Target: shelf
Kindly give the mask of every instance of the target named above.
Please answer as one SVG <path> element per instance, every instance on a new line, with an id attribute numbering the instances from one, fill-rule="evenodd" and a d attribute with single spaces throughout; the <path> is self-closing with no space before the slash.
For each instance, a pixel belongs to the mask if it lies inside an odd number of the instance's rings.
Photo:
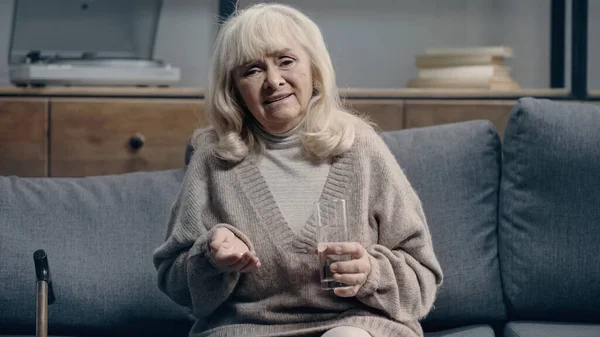
<path id="1" fill-rule="evenodd" d="M 367 89 L 349 88 L 347 89 L 341 89 L 340 93 L 347 98 L 353 99 L 357 98 L 372 99 L 382 98 L 397 99 L 414 99 L 418 98 L 439 99 L 468 98 L 485 98 L 512 99 L 525 96 L 554 98 L 566 97 L 570 94 L 568 89 L 530 89 L 508 90 L 467 89 L 420 89 L 414 88 L 382 89 Z"/>
<path id="2" fill-rule="evenodd" d="M 0 96 L 55 97 L 137 97 L 160 98 L 202 98 L 204 95 L 204 90 L 200 88 L 156 87 L 64 87 L 58 86 L 54 87 L 34 88 L 22 88 L 11 86 L 0 87 Z"/>
<path id="3" fill-rule="evenodd" d="M 360 88 L 345 88 L 340 90 L 340 94 L 346 98 L 353 99 L 447 99 L 483 98 L 512 99 L 525 96 L 554 98 L 569 97 L 569 89 L 530 89 L 508 90 L 462 89 L 433 89 L 399 88 L 366 89 Z M 22 88 L 11 86 L 0 87 L 0 96 L 57 97 L 130 97 L 161 98 L 203 98 L 205 93 L 204 88 L 178 87 L 161 88 L 155 87 L 58 87 L 32 88 Z M 595 93 L 600 95 L 600 89 Z"/>

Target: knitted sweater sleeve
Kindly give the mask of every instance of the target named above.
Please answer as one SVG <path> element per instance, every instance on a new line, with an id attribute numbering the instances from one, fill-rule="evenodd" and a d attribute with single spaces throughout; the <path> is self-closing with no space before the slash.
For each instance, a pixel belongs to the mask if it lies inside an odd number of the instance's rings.
<path id="1" fill-rule="evenodd" d="M 369 150 L 371 154 L 370 172 L 367 184 L 370 188 L 369 205 L 369 218 L 379 233 L 377 244 L 366 247 L 371 265 L 371 271 L 356 297 L 365 304 L 381 310 L 394 319 L 401 321 L 411 321 L 421 319 L 430 311 L 443 278 L 442 271 L 433 249 L 431 238 L 420 200 L 390 151 L 378 136 L 370 142 Z"/>
<path id="2" fill-rule="evenodd" d="M 204 319 L 211 315 L 230 295 L 238 282 L 240 276 L 238 272 L 225 272 L 218 269 L 214 260 L 214 256 L 210 248 L 210 242 L 215 229 L 222 227 L 228 228 L 248 246 L 250 250 L 254 251 L 252 244 L 244 234 L 229 224 L 216 224 L 206 223 L 208 208 L 208 189 L 199 159 L 194 156 L 188 168 L 177 199 L 173 205 L 168 223 L 167 236 L 165 242 L 154 251 L 153 261 L 158 273 L 158 287 L 174 301 L 179 304 L 190 308 L 197 319 Z"/>

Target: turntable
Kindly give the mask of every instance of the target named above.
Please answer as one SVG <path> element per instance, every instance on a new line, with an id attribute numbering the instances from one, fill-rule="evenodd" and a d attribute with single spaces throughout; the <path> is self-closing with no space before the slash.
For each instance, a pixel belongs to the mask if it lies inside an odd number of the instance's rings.
<path id="1" fill-rule="evenodd" d="M 52 85 L 75 86 L 171 86 L 180 82 L 180 69 L 166 62 L 152 58 L 162 1 L 112 0 L 95 1 L 69 0 L 16 0 L 14 13 L 9 56 L 10 67 L 9 74 L 11 82 L 18 86 L 43 86 Z"/>

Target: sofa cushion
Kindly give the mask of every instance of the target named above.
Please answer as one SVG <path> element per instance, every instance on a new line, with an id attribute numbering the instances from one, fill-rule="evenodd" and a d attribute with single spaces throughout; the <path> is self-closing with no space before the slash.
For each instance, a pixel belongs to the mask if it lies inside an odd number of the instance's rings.
<path id="1" fill-rule="evenodd" d="M 424 327 L 441 327 L 483 323 L 503 320 L 506 316 L 502 295 L 497 254 L 497 209 L 500 167 L 500 139 L 493 125 L 487 121 L 471 121 L 452 124 L 388 132 L 382 134 L 383 139 L 391 150 L 421 199 L 433 239 L 434 249 L 444 271 L 444 282 L 440 290 L 433 310 L 423 322 Z"/>
<path id="2" fill-rule="evenodd" d="M 46 250 L 56 298 L 55 303 L 49 306 L 49 333 L 55 335 L 89 335 L 92 331 L 97 335 L 125 336 L 129 335 L 164 336 L 186 335 L 191 321 L 187 311 L 175 304 L 157 289 L 156 272 L 152 263 L 152 252 L 165 238 L 168 215 L 185 172 L 181 169 L 158 172 L 144 172 L 110 176 L 79 178 L 34 178 L 0 177 L 0 257 L 0 330 L 6 334 L 35 334 L 36 282 L 32 252 L 38 249 Z"/>
<path id="3" fill-rule="evenodd" d="M 488 325 L 478 325 L 474 326 L 469 326 L 457 328 L 449 330 L 435 332 L 425 333 L 425 337 L 495 337 L 493 328 Z"/>
<path id="4" fill-rule="evenodd" d="M 504 332 L 504 337 L 596 337 L 600 336 L 600 325 L 586 324 L 553 323 L 547 322 L 509 322 L 506 326 Z"/>
<path id="5" fill-rule="evenodd" d="M 511 114 L 505 131 L 503 172 L 501 186 L 499 239 L 502 276 L 509 312 L 514 319 L 529 320 L 600 322 L 600 265 L 598 261 L 600 247 L 600 108 L 588 104 L 568 103 L 528 98 L 520 99 Z"/>

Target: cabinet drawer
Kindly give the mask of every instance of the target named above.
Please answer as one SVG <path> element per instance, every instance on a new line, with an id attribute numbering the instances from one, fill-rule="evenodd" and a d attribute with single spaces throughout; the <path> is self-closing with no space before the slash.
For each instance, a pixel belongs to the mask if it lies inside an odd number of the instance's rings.
<path id="1" fill-rule="evenodd" d="M 139 171 L 153 171 L 184 167 L 184 161 L 186 144 L 194 129 L 206 125 L 203 100 L 188 99 L 146 99 L 56 99 L 51 102 L 50 159 L 50 175 L 58 177 L 76 177 L 98 175 L 116 174 Z"/>
<path id="2" fill-rule="evenodd" d="M 404 107 L 405 119 L 405 128 L 411 128 L 459 122 L 480 119 L 490 120 L 497 130 L 502 137 L 505 126 L 513 106 L 516 102 L 512 100 L 501 101 L 487 100 L 445 100 L 441 101 L 429 100 L 414 100 L 412 101 L 405 101 Z"/>
<path id="3" fill-rule="evenodd" d="M 48 176 L 48 147 L 47 143 L 48 121 L 48 99 L 0 98 L 0 175 L 6 176 L 10 175 L 36 177 Z"/>

